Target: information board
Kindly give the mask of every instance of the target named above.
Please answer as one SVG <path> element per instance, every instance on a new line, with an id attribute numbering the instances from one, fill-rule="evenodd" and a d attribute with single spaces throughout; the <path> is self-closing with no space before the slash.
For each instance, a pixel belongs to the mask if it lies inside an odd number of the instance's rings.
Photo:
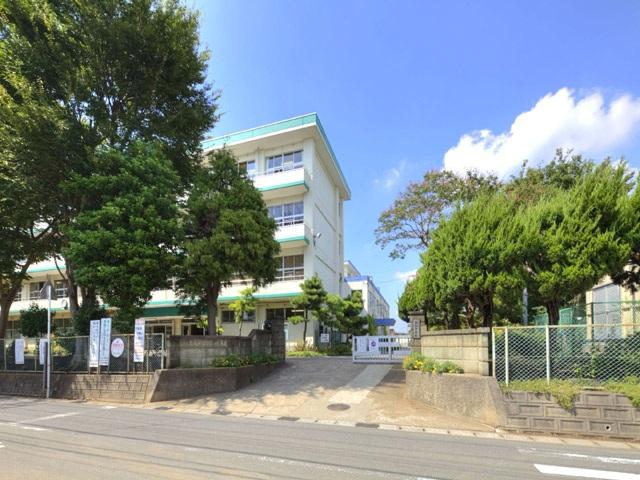
<path id="1" fill-rule="evenodd" d="M 15 339 L 14 347 L 15 353 L 15 364 L 18 365 L 24 365 L 24 356 L 25 342 L 24 338 L 19 338 Z"/>
<path id="2" fill-rule="evenodd" d="M 100 321 L 100 333 L 99 356 L 99 366 L 108 366 L 109 364 L 110 347 L 111 339 L 111 318 L 102 318 Z"/>
<path id="3" fill-rule="evenodd" d="M 89 368 L 97 368 L 99 364 L 98 359 L 98 355 L 100 344 L 100 320 L 91 320 L 90 323 L 89 348 Z"/>
<path id="4" fill-rule="evenodd" d="M 134 338 L 134 345 L 133 362 L 144 362 L 144 353 L 145 331 L 145 321 L 143 318 L 135 319 Z"/>

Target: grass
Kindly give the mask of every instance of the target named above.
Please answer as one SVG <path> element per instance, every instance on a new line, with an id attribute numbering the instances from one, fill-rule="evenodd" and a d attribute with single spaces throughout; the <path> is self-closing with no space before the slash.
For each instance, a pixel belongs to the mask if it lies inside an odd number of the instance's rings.
<path id="1" fill-rule="evenodd" d="M 525 380 L 518 380 L 510 382 L 509 385 L 502 383 L 500 385 L 503 392 L 508 393 L 515 391 L 524 391 L 552 395 L 560 406 L 569 411 L 573 409 L 575 405 L 575 401 L 582 390 L 586 388 L 594 388 L 614 393 L 619 393 L 628 397 L 634 407 L 640 408 L 640 378 L 636 376 L 631 376 L 620 380 L 610 380 L 602 383 L 586 380 L 551 380 L 548 384 L 545 379 Z"/>
<path id="2" fill-rule="evenodd" d="M 324 353 L 313 350 L 298 350 L 296 351 L 289 351 L 286 353 L 287 357 L 296 358 L 302 358 L 317 357 L 326 356 L 326 354 Z"/>

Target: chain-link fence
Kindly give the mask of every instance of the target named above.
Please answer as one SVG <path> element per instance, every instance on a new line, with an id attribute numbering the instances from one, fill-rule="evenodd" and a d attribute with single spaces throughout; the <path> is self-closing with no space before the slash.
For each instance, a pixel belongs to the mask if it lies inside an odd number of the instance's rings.
<path id="1" fill-rule="evenodd" d="M 134 361 L 134 342 L 133 335 L 125 335 L 115 334 L 111 336 L 108 364 L 99 366 L 100 372 L 121 373 L 145 373 L 164 368 L 165 347 L 164 334 L 155 334 L 145 335 L 144 350 L 141 361 Z M 76 336 L 74 337 L 52 337 L 51 364 L 53 372 L 97 372 L 96 368 L 89 368 L 89 336 Z M 43 371 L 46 362 L 45 351 L 41 352 L 41 338 L 25 338 L 23 352 L 16 352 L 16 339 L 6 340 L 0 340 L 0 370 L 11 371 Z"/>
<path id="2" fill-rule="evenodd" d="M 513 380 L 550 379 L 587 379 L 597 381 L 620 379 L 633 375 L 640 376 L 640 323 L 621 324 L 599 324 L 516 327 L 496 327 L 493 331 L 493 367 L 495 379 L 508 383 Z"/>

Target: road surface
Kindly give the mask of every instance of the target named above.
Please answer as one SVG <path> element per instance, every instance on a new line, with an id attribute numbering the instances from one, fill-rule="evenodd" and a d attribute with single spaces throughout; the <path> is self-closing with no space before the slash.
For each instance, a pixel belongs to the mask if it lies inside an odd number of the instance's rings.
<path id="1" fill-rule="evenodd" d="M 0 397 L 0 479 L 7 479 L 173 479 L 391 479 L 539 479 L 598 478 L 608 480 L 640 480 L 640 448 L 620 443 L 621 448 L 568 445 L 560 440 L 556 443 L 531 442 L 372 429 L 365 425 L 353 427 L 294 422 L 287 419 L 265 420 L 216 415 L 205 415 L 92 403 Z"/>

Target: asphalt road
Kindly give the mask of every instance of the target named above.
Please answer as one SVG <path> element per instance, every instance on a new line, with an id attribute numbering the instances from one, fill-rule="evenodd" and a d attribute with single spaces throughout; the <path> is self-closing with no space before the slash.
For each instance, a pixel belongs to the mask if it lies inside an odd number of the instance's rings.
<path id="1" fill-rule="evenodd" d="M 640 448 L 583 447 L 572 445 L 499 440 L 460 436 L 379 430 L 363 427 L 344 427 L 276 420 L 262 420 L 215 415 L 192 414 L 97 404 L 0 397 L 0 479 L 83 479 L 260 479 L 271 478 L 294 479 L 531 479 L 596 478 L 615 480 L 640 480 Z"/>

